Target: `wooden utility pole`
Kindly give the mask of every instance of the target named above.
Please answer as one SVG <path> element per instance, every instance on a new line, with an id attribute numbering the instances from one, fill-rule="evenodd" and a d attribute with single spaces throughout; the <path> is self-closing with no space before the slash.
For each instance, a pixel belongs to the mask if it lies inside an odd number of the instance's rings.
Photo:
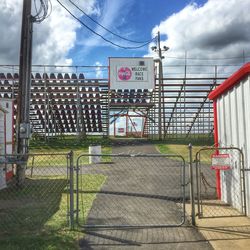
<path id="1" fill-rule="evenodd" d="M 17 116 L 16 131 L 17 145 L 16 152 L 24 157 L 22 157 L 23 163 L 17 165 L 17 184 L 22 185 L 24 181 L 25 177 L 25 170 L 27 158 L 28 148 L 28 144 L 31 132 L 29 115 L 30 111 L 30 98 L 31 78 L 32 44 L 32 31 L 33 23 L 31 13 L 31 0 L 23 0 L 22 26 L 21 35 L 20 59 L 19 74 L 19 87 L 17 101 Z"/>

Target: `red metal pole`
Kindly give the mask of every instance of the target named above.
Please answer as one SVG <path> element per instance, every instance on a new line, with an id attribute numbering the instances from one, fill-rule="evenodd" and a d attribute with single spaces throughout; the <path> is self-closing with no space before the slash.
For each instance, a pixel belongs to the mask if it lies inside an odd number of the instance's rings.
<path id="1" fill-rule="evenodd" d="M 214 100 L 213 103 L 214 122 L 214 137 L 215 147 L 218 148 L 219 145 L 218 140 L 218 122 L 217 105 L 217 100 Z M 216 187 L 217 197 L 220 201 L 221 197 L 221 181 L 220 170 L 216 170 Z M 216 154 L 219 154 L 219 150 L 217 149 L 216 150 Z"/>
<path id="2" fill-rule="evenodd" d="M 216 170 L 216 187 L 217 197 L 220 201 L 221 199 L 221 181 L 220 174 L 220 170 Z"/>

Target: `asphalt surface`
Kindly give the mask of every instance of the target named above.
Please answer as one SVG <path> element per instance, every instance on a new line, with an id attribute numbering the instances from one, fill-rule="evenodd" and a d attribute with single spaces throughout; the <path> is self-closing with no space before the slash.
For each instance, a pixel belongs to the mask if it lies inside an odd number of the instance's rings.
<path id="1" fill-rule="evenodd" d="M 165 225 L 165 227 L 156 228 L 126 229 L 110 229 L 88 230 L 84 229 L 85 236 L 79 241 L 81 249 L 87 250 L 94 249 L 159 249 L 212 249 L 212 247 L 196 229 L 190 226 L 187 220 L 182 226 L 176 226 L 182 222 L 184 213 L 183 200 L 183 189 L 181 185 L 183 180 L 183 168 L 180 159 L 173 158 L 151 157 L 112 157 L 112 164 L 102 164 L 90 165 L 81 169 L 81 173 L 102 174 L 108 177 L 102 187 L 100 192 L 93 190 L 88 190 L 91 192 L 98 192 L 96 198 L 88 215 L 86 224 L 91 225 L 104 225 L 109 226 L 114 225 L 145 226 L 152 225 L 156 226 Z M 133 154 L 141 153 L 146 154 L 157 154 L 155 147 L 147 142 L 141 141 L 119 141 L 113 147 L 113 153 L 116 154 L 126 153 Z"/>

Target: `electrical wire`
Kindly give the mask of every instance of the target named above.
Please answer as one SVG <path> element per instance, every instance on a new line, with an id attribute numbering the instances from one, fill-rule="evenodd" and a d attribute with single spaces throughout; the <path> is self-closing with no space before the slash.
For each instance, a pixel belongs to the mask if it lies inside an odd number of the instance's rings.
<path id="1" fill-rule="evenodd" d="M 52 11 L 52 7 L 51 0 L 39 0 L 40 2 L 40 6 L 39 10 L 37 9 L 36 0 L 34 0 L 34 4 L 36 13 L 37 14 L 32 17 L 34 23 L 40 23 L 50 16 L 50 15 Z"/>
<path id="2" fill-rule="evenodd" d="M 185 59 L 192 60 L 202 60 L 206 61 L 213 60 L 230 60 L 239 59 L 246 58 L 250 58 L 250 55 L 246 55 L 243 57 L 244 56 L 231 57 L 211 58 L 203 58 L 187 57 L 181 57 L 169 56 L 165 56 L 165 58 L 168 58 L 180 60 L 187 60 Z"/>
<path id="3" fill-rule="evenodd" d="M 129 42 L 141 44 L 144 43 L 144 44 L 152 41 L 153 40 L 141 41 L 137 41 L 126 38 L 119 35 L 110 30 L 98 22 L 90 16 L 78 6 L 72 1 L 71 0 L 67 0 L 73 5 L 87 17 L 92 21 L 97 24 L 97 25 L 101 27 L 108 32 L 117 37 L 119 37 L 119 38 Z"/>
<path id="4" fill-rule="evenodd" d="M 39 10 L 37 10 L 36 0 L 33 0 L 36 12 L 36 16 L 33 16 L 33 18 L 35 18 L 39 16 L 41 14 L 42 10 L 42 6 L 41 4 Z"/>
<path id="5" fill-rule="evenodd" d="M 88 26 L 82 21 L 77 17 L 64 5 L 58 0 L 57 1 L 70 15 L 80 23 L 86 28 L 93 33 L 101 38 L 105 41 L 117 47 L 124 49 L 138 49 L 148 45 L 149 44 L 157 38 L 155 37 L 153 38 L 149 41 L 141 45 L 137 46 L 123 46 L 111 41 L 95 31 L 91 28 Z"/>

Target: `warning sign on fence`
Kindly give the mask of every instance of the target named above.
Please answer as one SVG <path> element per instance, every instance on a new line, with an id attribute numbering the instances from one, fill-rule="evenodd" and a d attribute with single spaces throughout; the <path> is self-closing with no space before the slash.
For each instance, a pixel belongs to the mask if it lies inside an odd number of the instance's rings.
<path id="1" fill-rule="evenodd" d="M 118 133 L 124 133 L 125 131 L 125 129 L 123 128 L 118 128 Z"/>
<path id="2" fill-rule="evenodd" d="M 212 163 L 211 169 L 214 170 L 230 170 L 231 168 L 230 159 L 230 155 L 228 154 L 218 154 L 216 153 L 211 155 Z"/>

